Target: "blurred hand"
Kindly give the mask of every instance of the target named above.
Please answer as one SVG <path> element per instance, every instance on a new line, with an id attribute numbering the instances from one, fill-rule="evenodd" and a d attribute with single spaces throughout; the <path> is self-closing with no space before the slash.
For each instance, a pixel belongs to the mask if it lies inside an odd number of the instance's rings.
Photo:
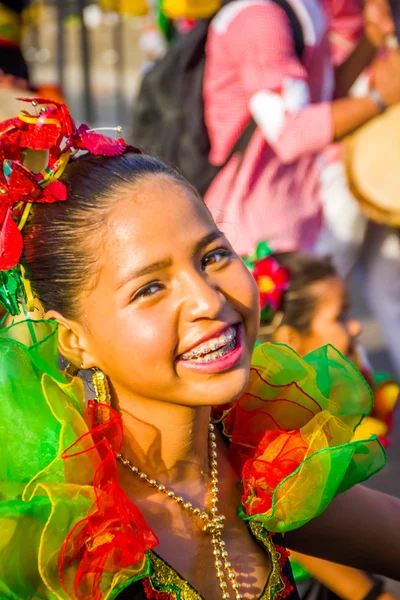
<path id="1" fill-rule="evenodd" d="M 377 59 L 372 66 L 371 81 L 371 87 L 377 89 L 386 105 L 389 106 L 400 102 L 400 51 L 392 51 L 385 56 Z"/>
<path id="2" fill-rule="evenodd" d="M 377 48 L 384 45 L 387 38 L 395 34 L 395 27 L 390 7 L 388 0 L 365 0 L 364 5 L 364 29 L 366 37 L 373 46 Z"/>

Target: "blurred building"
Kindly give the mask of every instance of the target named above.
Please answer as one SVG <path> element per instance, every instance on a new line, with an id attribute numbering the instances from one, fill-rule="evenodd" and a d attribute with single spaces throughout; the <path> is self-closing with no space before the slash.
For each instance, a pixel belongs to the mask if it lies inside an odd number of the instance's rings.
<path id="1" fill-rule="evenodd" d="M 142 67 L 146 59 L 146 49 L 141 50 L 140 40 L 146 28 L 152 27 L 152 15 L 136 16 L 141 11 L 129 11 L 129 0 L 106 0 L 99 2 L 91 0 L 32 0 L 30 7 L 26 12 L 22 47 L 29 69 L 31 83 L 35 86 L 58 86 L 76 119 L 86 121 L 93 125 L 123 125 L 128 138 L 132 102 L 140 80 Z"/>

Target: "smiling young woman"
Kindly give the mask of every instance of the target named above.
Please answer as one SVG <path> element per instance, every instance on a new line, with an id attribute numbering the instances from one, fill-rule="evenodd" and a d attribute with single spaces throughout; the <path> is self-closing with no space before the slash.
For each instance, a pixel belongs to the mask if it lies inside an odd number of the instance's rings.
<path id="1" fill-rule="evenodd" d="M 0 146 L 5 164 L 3 244 L 0 256 L 2 301 L 12 308 L 10 280 L 23 282 L 18 298 L 24 310 L 32 289 L 46 310 L 46 320 L 21 322 L 1 331 L 0 428 L 2 443 L 0 520 L 5 535 L 0 546 L 0 592 L 8 598 L 73 599 L 139 598 L 223 600 L 297 598 L 280 533 L 294 548 L 332 559 L 345 556 L 347 562 L 399 578 L 398 561 L 374 550 L 384 540 L 393 548 L 399 548 L 398 501 L 357 487 L 348 489 L 377 471 L 383 463 L 383 451 L 377 439 L 352 442 L 353 431 L 372 403 L 367 385 L 340 354 L 328 346 L 303 359 L 285 346 L 261 345 L 252 356 L 259 325 L 258 291 L 251 275 L 217 227 L 200 197 L 175 171 L 156 160 L 73 124 L 65 108 L 54 104 L 38 116 L 4 125 Z M 99 400 L 85 408 L 80 380 L 58 371 L 56 347 L 73 366 L 68 370 L 95 369 Z M 23 170 L 17 149 L 50 149 L 48 169 L 33 177 Z M 8 218 L 21 225 L 21 204 L 34 204 L 23 230 L 23 253 L 18 265 L 18 233 Z M 89 154 L 66 161 L 64 154 L 76 149 L 87 149 Z M 376 525 L 372 531 L 364 526 L 372 520 Z M 338 510 L 342 525 L 337 528 Z"/>

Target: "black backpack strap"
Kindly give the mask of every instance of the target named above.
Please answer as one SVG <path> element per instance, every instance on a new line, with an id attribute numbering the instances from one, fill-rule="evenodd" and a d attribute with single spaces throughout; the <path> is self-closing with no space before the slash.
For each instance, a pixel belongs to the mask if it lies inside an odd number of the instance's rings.
<path id="1" fill-rule="evenodd" d="M 305 46 L 304 41 L 302 26 L 294 10 L 287 0 L 267 0 L 273 2 L 284 10 L 290 22 L 295 49 L 296 54 L 300 61 L 302 60 Z"/>
<path id="2" fill-rule="evenodd" d="M 295 12 L 287 0 L 266 0 L 273 2 L 282 8 L 285 12 L 290 22 L 295 49 L 297 57 L 301 60 L 303 56 L 305 47 L 302 26 Z M 221 167 L 223 169 L 235 154 L 240 153 L 243 155 L 257 127 L 255 120 L 251 117 L 247 125 L 231 150 L 225 162 Z M 230 4 L 229 0 L 223 4 Z"/>

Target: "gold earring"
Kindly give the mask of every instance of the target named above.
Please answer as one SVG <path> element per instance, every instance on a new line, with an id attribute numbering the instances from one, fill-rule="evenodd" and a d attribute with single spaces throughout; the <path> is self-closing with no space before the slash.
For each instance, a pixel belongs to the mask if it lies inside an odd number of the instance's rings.
<path id="1" fill-rule="evenodd" d="M 64 373 L 72 377 L 76 377 L 80 371 L 82 369 L 79 367 L 77 367 L 71 363 L 68 363 L 65 369 L 64 368 Z"/>
<path id="2" fill-rule="evenodd" d="M 111 397 L 108 379 L 106 375 L 98 368 L 94 368 L 92 375 L 92 380 L 96 396 L 95 400 L 97 403 L 111 405 Z"/>

